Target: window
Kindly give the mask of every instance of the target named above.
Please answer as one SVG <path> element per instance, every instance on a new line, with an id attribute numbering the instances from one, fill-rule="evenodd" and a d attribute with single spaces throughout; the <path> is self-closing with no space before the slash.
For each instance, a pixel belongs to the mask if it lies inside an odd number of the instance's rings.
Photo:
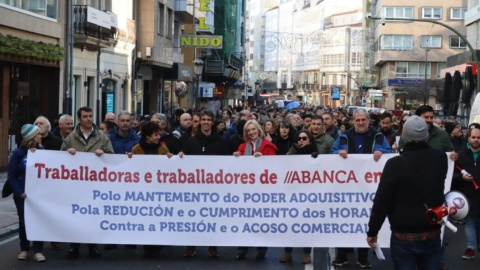
<path id="1" fill-rule="evenodd" d="M 425 63 L 423 62 L 396 62 L 396 72 L 395 76 L 398 78 L 425 78 Z M 432 63 L 427 63 L 427 77 L 430 78 L 431 64 Z"/>
<path id="2" fill-rule="evenodd" d="M 345 64 L 345 54 L 324 54 L 326 55 L 322 55 L 322 57 L 321 62 L 323 67 L 343 67 Z"/>
<path id="3" fill-rule="evenodd" d="M 384 50 L 412 50 L 413 48 L 413 36 L 411 35 L 383 35 L 381 38 L 381 49 Z"/>
<path id="4" fill-rule="evenodd" d="M 318 73 L 314 73 L 314 84 L 318 84 Z"/>
<path id="5" fill-rule="evenodd" d="M 308 75 L 306 74 L 304 74 L 304 84 L 308 84 Z"/>
<path id="6" fill-rule="evenodd" d="M 351 33 L 351 46 L 353 47 L 358 46 L 362 46 L 363 44 L 363 30 L 357 30 L 359 31 L 352 30 Z"/>
<path id="7" fill-rule="evenodd" d="M 57 19 L 57 8 L 58 0 L 26 0 L 22 1 L 12 0 L 0 0 L 0 4 L 4 4 L 5 5 L 10 6 L 31 12 L 36 14 L 42 16 L 48 17 L 53 19 Z"/>
<path id="8" fill-rule="evenodd" d="M 173 10 L 171 9 L 167 9 L 167 21 L 166 23 L 167 27 L 167 31 L 166 31 L 168 39 L 173 37 L 173 25 L 172 25 L 174 21 L 173 20 Z"/>
<path id="9" fill-rule="evenodd" d="M 456 36 L 452 36 L 451 38 L 450 36 L 450 48 L 458 48 L 456 49 L 466 48 L 466 44 L 465 43 L 460 37 Z"/>
<path id="10" fill-rule="evenodd" d="M 166 35 L 165 34 L 165 5 L 160 3 L 159 2 L 158 19 L 158 28 L 157 33 L 162 36 Z"/>
<path id="11" fill-rule="evenodd" d="M 448 65 L 444 62 L 439 62 L 438 61 L 437 66 L 436 78 L 439 79 L 441 78 L 441 70 L 446 68 L 447 66 Z"/>
<path id="12" fill-rule="evenodd" d="M 421 47 L 424 48 L 428 47 L 429 48 L 441 48 L 442 46 L 442 36 L 421 36 Z"/>
<path id="13" fill-rule="evenodd" d="M 360 66 L 362 62 L 362 58 L 361 60 L 362 54 L 359 52 L 352 52 L 351 55 L 351 63 L 349 63 L 353 66 Z"/>
<path id="14" fill-rule="evenodd" d="M 413 7 L 384 7 L 384 11 L 385 17 L 390 18 L 404 18 L 413 19 Z"/>
<path id="15" fill-rule="evenodd" d="M 467 8 L 451 8 L 451 12 L 450 17 L 452 19 L 456 19 L 463 20 L 465 17 L 465 13 L 467 10 Z"/>
<path id="16" fill-rule="evenodd" d="M 442 8 L 440 7 L 423 7 L 422 10 L 422 18 L 425 19 L 442 19 Z"/>

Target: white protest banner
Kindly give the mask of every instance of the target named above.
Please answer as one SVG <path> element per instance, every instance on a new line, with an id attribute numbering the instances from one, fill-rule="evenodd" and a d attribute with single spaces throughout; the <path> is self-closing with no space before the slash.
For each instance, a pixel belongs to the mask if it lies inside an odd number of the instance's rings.
<path id="1" fill-rule="evenodd" d="M 73 156 L 65 152 L 43 150 L 28 154 L 27 164 L 25 213 L 27 233 L 30 240 L 89 243 L 217 246 L 366 247 L 367 224 L 378 183 L 386 160 L 394 155 L 383 155 L 379 162 L 375 162 L 372 155 L 349 155 L 346 160 L 337 155 L 322 155 L 317 158 L 307 156 L 264 156 L 256 158 L 251 156 L 236 157 L 230 156 L 187 156 L 183 158 L 152 155 L 134 155 L 131 159 L 124 155 L 104 155 L 98 157 L 91 153 L 78 153 Z M 386 220 L 379 235 L 380 246 L 389 247 L 390 230 Z M 450 162 L 446 186 L 449 187 L 454 163 Z"/>

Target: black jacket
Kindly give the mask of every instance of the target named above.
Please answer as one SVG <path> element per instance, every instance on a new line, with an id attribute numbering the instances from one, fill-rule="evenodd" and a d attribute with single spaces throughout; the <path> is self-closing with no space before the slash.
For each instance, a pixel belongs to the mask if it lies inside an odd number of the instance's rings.
<path id="1" fill-rule="evenodd" d="M 462 192 L 467 196 L 469 203 L 469 216 L 480 216 L 480 189 L 475 189 L 473 183 L 468 181 L 463 180 L 462 175 L 460 171 L 457 166 L 463 169 L 472 175 L 478 186 L 480 186 L 480 164 L 478 164 L 480 157 L 477 160 L 477 164 L 474 160 L 472 151 L 466 147 L 464 147 L 464 150 L 460 152 L 457 160 L 455 164 L 456 166 L 453 177 L 452 186 L 451 190 L 456 190 Z"/>
<path id="2" fill-rule="evenodd" d="M 286 155 L 290 148 L 294 145 L 293 136 L 291 135 L 286 139 L 282 138 L 279 134 L 278 136 L 276 136 L 272 142 L 276 145 L 278 150 L 277 151 L 276 155 Z"/>
<path id="3" fill-rule="evenodd" d="M 224 139 L 216 132 L 212 130 L 211 134 L 208 137 L 199 130 L 196 135 L 190 138 L 184 143 L 183 148 L 183 153 L 187 155 L 228 155 L 228 148 Z"/>
<path id="4" fill-rule="evenodd" d="M 165 132 L 161 134 L 160 142 L 165 145 L 169 150 L 169 152 L 176 155 L 177 154 L 181 151 L 181 146 L 180 141 L 171 133 Z"/>
<path id="5" fill-rule="evenodd" d="M 49 132 L 47 137 L 43 138 L 42 139 L 42 143 L 43 147 L 47 150 L 60 150 L 61 146 L 62 146 L 63 140 L 60 138 L 54 135 L 53 132 Z"/>
<path id="6" fill-rule="evenodd" d="M 426 215 L 426 206 L 431 209 L 444 203 L 444 184 L 448 168 L 448 160 L 446 154 L 442 151 L 431 147 L 425 142 L 420 143 L 410 143 L 406 145 L 401 156 L 393 157 L 386 162 L 375 197 L 370 219 L 369 226 L 368 236 L 376 236 L 387 216 L 391 225 L 392 232 L 409 233 L 416 233 L 434 231 L 440 229 L 440 225 L 431 225 L 427 222 Z"/>
<path id="7" fill-rule="evenodd" d="M 452 137 L 450 138 L 453 146 L 454 147 L 454 151 L 459 152 L 464 150 L 468 142 L 463 136 L 459 137 Z"/>
<path id="8" fill-rule="evenodd" d="M 310 144 L 303 146 L 305 147 L 301 147 L 296 143 L 291 147 L 287 154 L 288 155 L 309 155 L 313 153 L 318 153 L 318 149 L 316 143 L 315 145 L 315 142 Z"/>
<path id="9" fill-rule="evenodd" d="M 228 150 L 229 154 L 232 154 L 237 151 L 240 145 L 245 142 L 244 140 L 240 138 L 237 134 L 234 134 L 230 136 L 227 141 Z"/>

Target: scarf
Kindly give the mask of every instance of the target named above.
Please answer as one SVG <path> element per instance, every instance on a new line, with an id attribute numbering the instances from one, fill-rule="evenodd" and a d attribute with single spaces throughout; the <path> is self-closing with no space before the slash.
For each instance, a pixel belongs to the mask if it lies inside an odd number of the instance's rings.
<path id="1" fill-rule="evenodd" d="M 246 145 L 244 154 L 245 156 L 249 155 L 253 155 L 254 152 L 252 148 L 252 142 L 250 141 L 246 141 Z M 255 148 L 255 152 L 259 152 L 259 149 L 261 145 L 263 140 L 262 138 L 258 138 L 256 142 Z"/>
<path id="2" fill-rule="evenodd" d="M 158 154 L 158 148 L 161 147 L 161 143 L 160 142 L 157 144 L 151 144 L 147 143 L 145 139 L 142 138 L 139 143 L 141 147 L 147 155 L 150 154 Z"/>

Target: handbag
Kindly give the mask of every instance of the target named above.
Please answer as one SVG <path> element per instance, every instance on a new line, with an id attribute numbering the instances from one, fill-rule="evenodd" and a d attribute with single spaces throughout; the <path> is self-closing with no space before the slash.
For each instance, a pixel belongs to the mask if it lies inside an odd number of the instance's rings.
<path id="1" fill-rule="evenodd" d="M 13 191 L 9 183 L 8 178 L 7 181 L 4 183 L 2 191 L 2 198 L 5 198 L 9 196 L 13 193 Z"/>

